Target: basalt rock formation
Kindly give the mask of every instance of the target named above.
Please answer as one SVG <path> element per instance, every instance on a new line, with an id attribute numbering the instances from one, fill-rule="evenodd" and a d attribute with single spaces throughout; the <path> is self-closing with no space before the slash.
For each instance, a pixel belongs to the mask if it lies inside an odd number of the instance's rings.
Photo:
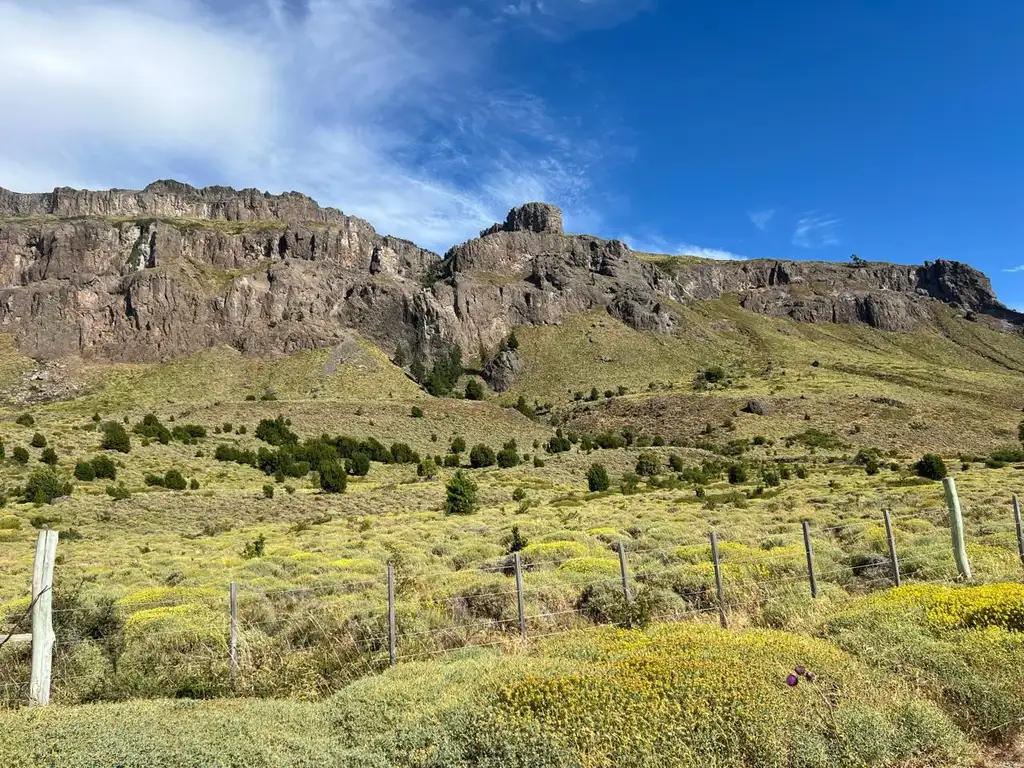
<path id="1" fill-rule="evenodd" d="M 453 248 L 442 258 L 405 240 L 378 234 L 370 224 L 293 192 L 280 195 L 221 187 L 198 188 L 165 180 L 139 190 L 80 191 L 62 188 L 46 194 L 19 194 L 0 189 L 0 332 L 13 333 L 22 352 L 46 361 L 71 356 L 119 361 L 157 361 L 179 357 L 223 343 L 253 355 L 271 355 L 331 346 L 353 328 L 390 352 L 419 350 L 428 356 L 457 343 L 468 360 L 493 351 L 516 325 L 557 323 L 571 313 L 601 308 L 640 330 L 671 334 L 682 321 L 676 308 L 683 303 L 735 294 L 747 310 L 809 322 L 863 323 L 884 330 L 903 331 L 931 318 L 937 301 L 1011 329 L 1024 324 L 1024 317 L 997 302 L 987 277 L 965 264 L 940 260 L 921 266 L 868 263 L 859 265 L 766 260 L 726 262 L 635 253 L 619 241 L 563 233 L 561 212 L 553 206 L 529 202 L 473 240 Z M 488 367 L 506 388 L 517 373 L 519 360 Z"/>

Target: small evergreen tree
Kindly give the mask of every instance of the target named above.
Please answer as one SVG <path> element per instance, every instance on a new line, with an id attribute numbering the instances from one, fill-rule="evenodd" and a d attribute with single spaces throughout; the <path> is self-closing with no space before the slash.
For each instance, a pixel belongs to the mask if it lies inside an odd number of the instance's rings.
<path id="1" fill-rule="evenodd" d="M 644 452 L 640 454 L 636 463 L 635 473 L 643 477 L 652 477 L 658 475 L 661 469 L 661 462 L 657 454 L 650 452 Z"/>
<path id="2" fill-rule="evenodd" d="M 123 453 L 129 453 L 131 447 L 129 435 L 121 423 L 114 421 L 108 421 L 103 426 L 103 435 L 101 441 L 101 448 L 105 450 L 111 450 Z"/>
<path id="3" fill-rule="evenodd" d="M 96 478 L 111 479 L 116 479 L 117 469 L 114 461 L 107 456 L 103 455 L 98 455 L 91 460 L 91 464 Z"/>
<path id="4" fill-rule="evenodd" d="M 742 463 L 733 463 L 728 470 L 728 480 L 730 484 L 741 484 L 747 482 L 748 478 L 747 468 Z"/>
<path id="5" fill-rule="evenodd" d="M 52 504 L 54 500 L 60 497 L 70 495 L 72 491 L 72 485 L 63 479 L 49 467 L 33 472 L 27 480 L 23 490 L 24 501 L 37 504 Z"/>
<path id="6" fill-rule="evenodd" d="M 507 349 L 511 351 L 516 351 L 519 347 L 519 343 L 514 330 L 513 330 L 509 336 L 506 343 Z"/>
<path id="7" fill-rule="evenodd" d="M 424 415 L 422 408 L 418 406 L 412 406 L 410 414 L 412 418 L 422 418 Z"/>
<path id="8" fill-rule="evenodd" d="M 465 472 L 458 470 L 446 485 L 446 499 L 444 505 L 444 511 L 448 514 L 466 515 L 475 512 L 478 506 L 477 487 L 474 481 Z"/>
<path id="9" fill-rule="evenodd" d="M 78 461 L 75 466 L 74 475 L 77 480 L 84 481 L 91 481 L 95 479 L 96 475 L 92 463 L 87 461 Z"/>
<path id="10" fill-rule="evenodd" d="M 31 414 L 26 412 L 18 416 L 15 423 L 21 426 L 28 427 L 34 426 L 35 422 L 34 418 Z"/>
<path id="11" fill-rule="evenodd" d="M 511 554 L 522 551 L 528 544 L 528 540 L 521 535 L 518 525 L 512 525 L 511 534 L 507 553 Z"/>
<path id="12" fill-rule="evenodd" d="M 470 466 L 475 469 L 488 467 L 494 465 L 496 461 L 496 457 L 494 451 L 484 444 L 476 444 L 470 451 Z"/>
<path id="13" fill-rule="evenodd" d="M 417 468 L 417 475 L 427 480 L 433 479 L 437 473 L 437 465 L 434 459 L 428 456 L 420 462 Z"/>
<path id="14" fill-rule="evenodd" d="M 40 459 L 42 463 L 52 466 L 55 466 L 59 460 L 55 450 L 51 447 L 46 447 L 42 452 Z"/>
<path id="15" fill-rule="evenodd" d="M 45 436 L 38 432 L 36 432 L 31 439 L 30 444 L 33 447 L 38 448 L 42 448 L 46 447 L 47 443 Z"/>
<path id="16" fill-rule="evenodd" d="M 480 382 L 475 378 L 471 378 L 467 383 L 465 389 L 465 397 L 467 400 L 478 401 L 483 400 L 484 396 L 483 388 Z"/>
<path id="17" fill-rule="evenodd" d="M 591 492 L 599 492 L 608 490 L 610 486 L 610 479 L 606 469 L 601 463 L 595 463 L 588 469 L 587 476 L 588 487 Z"/>
<path id="18" fill-rule="evenodd" d="M 461 437 L 456 437 L 452 440 L 449 451 L 453 454 L 457 455 L 465 451 L 467 446 L 465 440 Z"/>
<path id="19" fill-rule="evenodd" d="M 521 460 L 517 450 L 517 446 L 514 440 L 509 440 L 497 454 L 496 459 L 498 466 L 502 468 L 511 468 L 519 465 Z"/>
<path id="20" fill-rule="evenodd" d="M 164 487 L 173 490 L 185 490 L 187 487 L 187 481 L 179 470 L 175 468 L 171 468 L 165 473 L 164 480 Z"/>
<path id="21" fill-rule="evenodd" d="M 331 462 L 321 467 L 319 480 L 321 491 L 328 493 L 344 493 L 347 485 L 347 475 L 344 468 L 337 462 Z"/>
<path id="22" fill-rule="evenodd" d="M 357 452 L 346 461 L 345 467 L 347 474 L 355 476 L 366 476 L 370 468 L 370 458 L 364 452 Z"/>
<path id="23" fill-rule="evenodd" d="M 936 480 L 941 480 L 948 475 L 946 466 L 941 456 L 934 454 L 925 454 L 915 465 L 916 472 L 921 477 Z"/>
<path id="24" fill-rule="evenodd" d="M 22 446 L 16 446 L 12 452 L 12 457 L 16 463 L 24 465 L 29 461 L 30 456 L 28 450 Z"/>

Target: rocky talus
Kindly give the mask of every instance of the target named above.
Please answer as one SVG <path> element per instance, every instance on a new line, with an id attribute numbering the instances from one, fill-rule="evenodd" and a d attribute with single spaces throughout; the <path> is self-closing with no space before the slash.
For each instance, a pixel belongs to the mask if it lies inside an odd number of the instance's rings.
<path id="1" fill-rule="evenodd" d="M 34 358 L 52 360 L 72 356 L 118 361 L 165 361 L 224 343 L 252 355 L 274 355 L 334 345 L 354 329 L 389 351 L 421 349 L 429 356 L 449 344 L 459 344 L 468 360 L 491 351 L 518 325 L 556 323 L 571 313 L 600 308 L 638 329 L 671 334 L 681 321 L 673 306 L 734 293 L 749 311 L 810 322 L 863 323 L 883 330 L 904 331 L 930 319 L 937 301 L 1011 329 L 1024 324 L 1024 317 L 999 304 L 985 275 L 962 263 L 939 260 L 919 266 L 771 261 L 725 262 L 634 253 L 619 241 L 563 233 L 561 212 L 553 206 L 533 202 L 512 210 L 506 219 L 440 257 L 405 240 L 379 234 L 367 223 L 293 192 L 280 195 L 221 187 L 197 188 L 163 180 L 140 190 L 83 191 L 61 188 L 45 194 L 19 194 L 0 189 L 0 330 L 14 335 L 21 350 Z M 518 372 L 515 359 L 489 366 L 504 387 Z"/>

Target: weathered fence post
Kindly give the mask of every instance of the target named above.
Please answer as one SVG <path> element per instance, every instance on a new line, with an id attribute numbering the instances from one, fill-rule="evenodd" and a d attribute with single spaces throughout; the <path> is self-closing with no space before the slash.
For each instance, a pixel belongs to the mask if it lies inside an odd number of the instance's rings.
<path id="1" fill-rule="evenodd" d="M 1018 544 L 1019 557 L 1024 565 L 1024 527 L 1022 527 L 1022 519 L 1020 507 L 1017 495 L 1013 493 L 1012 501 L 1015 526 Z"/>
<path id="2" fill-rule="evenodd" d="M 727 629 L 727 622 L 724 603 L 724 592 L 723 581 L 718 548 L 717 535 L 713 530 L 710 534 L 710 539 L 714 570 L 718 608 L 720 624 L 723 629 Z"/>
<path id="3" fill-rule="evenodd" d="M 230 669 L 230 674 L 233 685 L 237 676 L 238 665 L 237 652 L 237 590 L 235 582 L 231 582 L 229 588 L 229 608 L 230 614 L 229 637 Z"/>
<path id="4" fill-rule="evenodd" d="M 942 480 L 948 509 L 952 536 L 954 560 L 960 577 L 966 580 L 971 578 L 971 570 L 967 555 L 964 535 L 962 513 L 954 477 L 947 477 Z"/>
<path id="5" fill-rule="evenodd" d="M 624 598 L 628 605 L 631 601 L 631 597 L 628 578 L 628 574 L 624 544 L 620 541 L 617 545 L 619 559 L 621 580 Z"/>
<path id="6" fill-rule="evenodd" d="M 518 551 L 514 553 L 514 564 L 518 617 L 519 629 L 522 639 L 527 640 L 526 630 L 523 586 L 520 554 Z"/>
<path id="7" fill-rule="evenodd" d="M 394 570 L 393 564 L 389 562 L 387 568 L 389 638 L 389 648 L 390 666 L 396 666 L 396 629 L 395 606 L 395 593 Z"/>
<path id="8" fill-rule="evenodd" d="M 32 582 L 32 599 L 34 603 L 32 613 L 32 634 L 31 665 L 29 700 L 30 705 L 48 705 L 50 697 L 52 655 L 55 638 L 52 622 L 52 588 L 55 560 L 55 554 L 59 535 L 58 531 L 46 529 L 38 532 Z"/>
<path id="9" fill-rule="evenodd" d="M 897 552 L 896 551 L 893 531 L 889 512 L 886 508 L 883 513 L 888 549 L 893 581 L 896 587 L 901 587 L 901 577 Z"/>
<path id="10" fill-rule="evenodd" d="M 810 587 L 812 598 L 817 598 L 818 594 L 818 589 L 815 572 L 813 553 L 811 542 L 809 524 L 808 520 L 802 520 L 803 537 L 809 578 Z"/>

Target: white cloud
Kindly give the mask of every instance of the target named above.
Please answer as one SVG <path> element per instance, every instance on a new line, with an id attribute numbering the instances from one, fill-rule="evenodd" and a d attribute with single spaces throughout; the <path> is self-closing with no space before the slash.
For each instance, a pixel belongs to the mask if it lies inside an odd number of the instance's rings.
<path id="1" fill-rule="evenodd" d="M 1024 272 L 1024 265 L 1019 265 L 1014 267 L 1001 270 L 1003 272 L 1009 273 L 1013 273 Z"/>
<path id="2" fill-rule="evenodd" d="M 832 245 L 837 245 L 840 241 L 836 232 L 836 227 L 842 221 L 831 214 L 820 215 L 817 211 L 809 211 L 801 216 L 798 220 L 792 238 L 792 244 L 799 247 L 812 249 Z"/>
<path id="3" fill-rule="evenodd" d="M 774 216 L 777 210 L 773 208 L 757 211 L 748 212 L 748 217 L 752 224 L 760 230 L 764 231 L 770 221 Z"/>
<path id="4" fill-rule="evenodd" d="M 674 255 L 685 255 L 717 260 L 745 260 L 748 258 L 723 249 L 711 248 L 685 243 L 672 244 L 659 235 L 652 235 L 642 238 L 638 238 L 628 234 L 622 234 L 617 239 L 625 243 L 633 250 L 643 253 Z"/>
<path id="5" fill-rule="evenodd" d="M 295 0 L 267 0 L 226 10 L 187 0 L 171 3 L 118 0 L 0 0 L 0 102 L 10 107 L 0 111 L 0 186 L 38 192 L 56 186 L 129 187 L 168 177 L 199 184 L 231 184 L 279 191 L 295 189 L 368 220 L 376 227 L 441 251 L 504 216 L 508 208 L 534 198 L 563 204 L 568 217 L 592 217 L 584 202 L 589 170 L 608 151 L 554 117 L 544 103 L 529 94 L 501 89 L 489 81 L 491 35 L 464 11 L 443 20 L 417 13 L 411 0 L 306 0 L 297 14 Z"/>

